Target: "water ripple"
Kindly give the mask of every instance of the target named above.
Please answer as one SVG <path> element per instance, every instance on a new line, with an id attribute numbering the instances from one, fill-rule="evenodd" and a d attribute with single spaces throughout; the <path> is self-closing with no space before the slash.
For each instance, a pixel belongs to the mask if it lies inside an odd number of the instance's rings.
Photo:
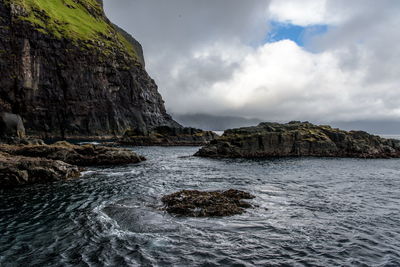
<path id="1" fill-rule="evenodd" d="M 400 266 L 400 169 L 399 160 L 321 159 L 315 158 L 255 160 L 217 160 L 192 157 L 197 148 L 178 147 L 166 148 L 149 147 L 135 149 L 149 159 L 141 164 L 106 168 L 90 168 L 80 180 L 21 188 L 9 191 L 0 191 L 0 266 L 172 266 Z M 173 217 L 159 210 L 161 195 L 184 189 L 214 190 L 232 188 L 249 191 L 257 197 L 252 202 L 258 206 L 244 214 L 225 218 L 191 218 Z"/>

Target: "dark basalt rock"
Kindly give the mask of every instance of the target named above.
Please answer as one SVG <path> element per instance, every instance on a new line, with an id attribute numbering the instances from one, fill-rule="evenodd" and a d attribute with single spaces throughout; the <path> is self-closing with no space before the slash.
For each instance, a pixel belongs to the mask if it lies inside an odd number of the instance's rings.
<path id="1" fill-rule="evenodd" d="M 163 101 L 156 84 L 144 68 L 144 60 L 140 44 L 120 29 L 115 27 L 106 17 L 101 6 L 94 7 L 93 1 L 74 0 L 71 7 L 64 3 L 67 8 L 74 9 L 78 8 L 96 23 L 103 23 L 107 29 L 102 33 L 98 33 L 96 38 L 72 39 L 68 35 L 69 29 L 63 31 L 63 27 L 67 27 L 72 23 L 60 21 L 51 17 L 51 14 L 37 8 L 25 9 L 23 5 L 41 5 L 40 1 L 30 1 L 0 0 L 0 111 L 15 113 L 24 118 L 27 134 L 43 138 L 59 138 L 97 136 L 121 136 L 128 128 L 139 128 L 144 131 L 159 125 L 168 125 L 174 127 L 182 127 L 166 113 Z M 36 24 L 29 21 L 33 15 L 40 24 Z M 53 23 L 52 27 L 45 28 L 49 23 Z M 65 1 L 53 0 L 59 4 Z M 136 53 L 136 58 L 129 53 Z"/>
<path id="2" fill-rule="evenodd" d="M 136 154 L 132 151 L 127 149 L 89 145 L 77 146 L 64 141 L 58 142 L 52 145 L 46 145 L 42 140 L 29 137 L 25 137 L 17 132 L 24 127 L 20 117 L 13 114 L 5 114 L 0 120 L 8 127 L 0 137 L 0 189 L 38 183 L 50 182 L 62 180 L 66 180 L 79 177 L 80 173 L 77 166 L 110 165 L 115 165 L 142 162 L 145 158 Z"/>
<path id="3" fill-rule="evenodd" d="M 0 112 L 0 138 L 6 138 L 11 137 L 24 138 L 25 136 L 25 128 L 22 119 L 19 115 L 5 112 Z"/>
<path id="4" fill-rule="evenodd" d="M 203 192 L 195 190 L 184 190 L 162 197 L 162 201 L 165 205 L 164 210 L 170 213 L 177 215 L 196 217 L 200 217 L 231 216 L 237 214 L 241 214 L 248 208 L 253 207 L 247 202 L 243 201 L 243 199 L 252 199 L 254 196 L 246 192 L 238 190 L 230 189 L 231 190 L 223 191 Z"/>
<path id="5" fill-rule="evenodd" d="M 195 155 L 203 157 L 237 158 L 268 157 L 295 157 L 304 156 L 329 157 L 381 158 L 400 157 L 400 140 L 386 139 L 360 131 L 345 131 L 331 128 L 330 126 L 319 126 L 306 122 L 291 122 L 287 124 L 271 123 L 262 123 L 257 126 L 227 130 L 221 137 L 214 140 L 199 150 Z"/>
<path id="6" fill-rule="evenodd" d="M 17 186 L 65 180 L 77 178 L 80 176 L 80 172 L 77 166 L 74 166 L 61 161 L 41 158 L 26 157 L 11 155 L 6 153 L 0 152 L 0 189 L 16 187 Z"/>
<path id="7" fill-rule="evenodd" d="M 119 141 L 120 144 L 138 146 L 199 146 L 207 144 L 210 141 L 219 136 L 211 131 L 205 131 L 198 129 L 187 127 L 184 128 L 180 127 L 173 127 L 163 125 L 165 126 L 159 126 L 152 129 L 148 132 L 144 132 L 137 130 L 133 130 L 127 131 L 124 135 Z"/>
<path id="8" fill-rule="evenodd" d="M 143 156 L 140 156 L 128 149 L 91 145 L 90 144 L 81 146 L 68 143 L 68 142 L 63 141 L 50 145 L 0 145 L 0 151 L 16 156 L 35 157 L 44 158 L 54 160 L 60 160 L 67 163 L 79 166 L 113 165 L 136 163 L 146 160 Z"/>

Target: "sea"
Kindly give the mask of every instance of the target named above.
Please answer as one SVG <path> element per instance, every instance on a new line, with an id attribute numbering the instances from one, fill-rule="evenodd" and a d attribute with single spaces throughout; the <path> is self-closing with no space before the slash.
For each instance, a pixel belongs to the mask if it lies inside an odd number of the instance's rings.
<path id="1" fill-rule="evenodd" d="M 80 179 L 69 181 L 23 187 L 10 190 L 0 190 L 0 266 L 400 266 L 400 159 L 287 158 L 257 159 L 208 159 L 191 156 L 200 148 L 196 147 L 134 147 L 134 151 L 145 156 L 148 160 L 142 163 L 116 167 L 97 167 L 87 168 Z M 218 218 L 189 218 L 170 215 L 160 209 L 162 196 L 184 189 L 209 190 L 223 190 L 231 188 L 245 190 L 256 196 L 251 202 L 255 207 L 247 210 L 244 214 Z"/>

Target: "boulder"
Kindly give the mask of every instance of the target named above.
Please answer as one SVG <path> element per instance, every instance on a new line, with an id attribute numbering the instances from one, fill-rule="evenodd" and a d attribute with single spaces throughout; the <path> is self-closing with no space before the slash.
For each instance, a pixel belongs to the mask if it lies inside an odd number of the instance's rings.
<path id="1" fill-rule="evenodd" d="M 345 157 L 368 158 L 377 158 L 400 157 L 400 140 L 386 139 L 360 131 L 350 131 L 350 132 L 332 128 L 324 125 L 316 125 L 306 122 L 301 122 L 295 121 L 286 124 L 272 123 L 261 123 L 257 126 L 227 130 L 221 137 L 214 140 L 199 150 L 195 155 L 203 157 L 238 158 L 267 157 L 296 157 L 303 156 L 326 157 Z"/>
<path id="2" fill-rule="evenodd" d="M 0 115 L 0 137 L 3 138 L 13 138 L 11 137 L 24 138 L 25 136 L 25 130 L 24 125 L 22 119 L 19 115 L 5 112 L 1 112 Z"/>
<path id="3" fill-rule="evenodd" d="M 198 217 L 231 216 L 237 214 L 241 214 L 248 208 L 253 207 L 247 202 L 243 201 L 243 199 L 251 199 L 255 197 L 249 193 L 239 190 L 231 189 L 226 191 L 219 191 L 205 192 L 194 190 L 184 190 L 165 196 L 161 199 L 165 206 L 163 210 L 175 215 Z"/>
<path id="4" fill-rule="evenodd" d="M 74 166 L 61 161 L 48 159 L 18 156 L 10 155 L 0 151 L 0 189 L 32 184 L 50 182 L 73 179 L 80 177 L 80 172 L 77 166 Z"/>

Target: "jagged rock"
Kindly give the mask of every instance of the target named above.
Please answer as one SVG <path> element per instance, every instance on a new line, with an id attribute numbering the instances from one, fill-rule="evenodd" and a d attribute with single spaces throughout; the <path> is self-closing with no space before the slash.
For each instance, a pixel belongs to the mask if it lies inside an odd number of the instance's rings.
<path id="1" fill-rule="evenodd" d="M 119 141 L 120 144 L 138 146 L 199 146 L 207 144 L 210 141 L 216 138 L 218 135 L 211 131 L 205 131 L 198 129 L 187 127 L 183 128 L 181 127 L 159 126 L 154 128 L 147 133 L 140 131 L 136 129 L 127 131 L 124 135 Z"/>
<path id="2" fill-rule="evenodd" d="M 243 201 L 243 199 L 252 199 L 254 196 L 246 192 L 238 190 L 230 189 L 231 190 L 223 191 L 203 192 L 195 190 L 184 190 L 162 197 L 162 201 L 165 205 L 164 210 L 170 213 L 178 215 L 196 217 L 228 216 L 237 214 L 241 214 L 248 208 L 253 207 L 247 202 Z"/>
<path id="3" fill-rule="evenodd" d="M 80 172 L 77 166 L 74 166 L 61 161 L 48 159 L 18 156 L 10 155 L 0 151 L 0 189 L 9 188 L 24 185 L 57 181 L 77 178 L 80 176 Z"/>
<path id="4" fill-rule="evenodd" d="M 388 139 L 381 138 L 361 131 L 345 131 L 331 128 L 330 126 L 319 126 L 306 122 L 291 122 L 287 124 L 269 123 L 261 123 L 257 126 L 234 129 L 225 131 L 221 137 L 212 141 L 201 149 L 194 155 L 204 157 L 226 157 L 231 158 L 242 157 L 246 158 L 255 157 L 292 157 L 305 156 L 328 157 L 346 157 L 369 158 L 377 158 L 400 157 L 400 140 Z"/>
<path id="5" fill-rule="evenodd" d="M 13 155 L 29 157 L 36 157 L 63 161 L 67 163 L 79 166 L 113 165 L 119 165 L 124 164 L 137 163 L 145 160 L 144 156 L 140 156 L 128 149 L 91 145 L 91 144 L 79 146 L 63 141 L 50 145 L 19 145 L 15 146 L 11 145 L 0 145 L 0 151 Z"/>
<path id="6" fill-rule="evenodd" d="M 71 1 L 53 0 L 51 6 L 42 1 L 13 0 L 0 0 L 0 111 L 19 113 L 24 119 L 27 133 L 42 138 L 92 137 L 122 135 L 127 129 L 136 127 L 145 131 L 153 126 L 164 125 L 180 127 L 166 112 L 163 101 L 155 83 L 145 70 L 140 45 L 116 28 L 106 17 L 100 0 L 77 0 Z"/>

